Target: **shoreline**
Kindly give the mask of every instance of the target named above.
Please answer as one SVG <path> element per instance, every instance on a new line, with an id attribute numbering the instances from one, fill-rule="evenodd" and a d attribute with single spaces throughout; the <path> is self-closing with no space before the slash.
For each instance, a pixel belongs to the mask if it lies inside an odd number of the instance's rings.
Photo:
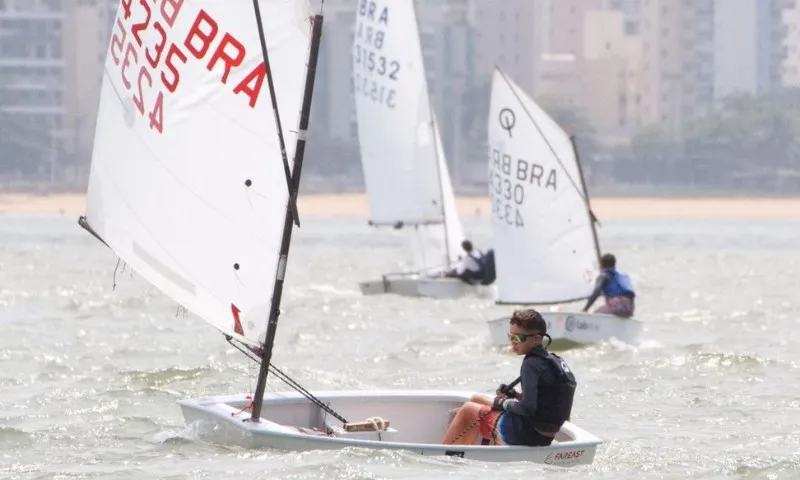
<path id="1" fill-rule="evenodd" d="M 734 196 L 720 197 L 669 197 L 653 195 L 629 196 L 595 196 L 591 201 L 592 209 L 601 222 L 605 219 L 653 219 L 662 218 L 689 219 L 693 218 L 728 219 L 800 219 L 800 197 L 777 197 L 765 196 L 743 197 Z M 0 193 L 0 215 L 80 215 L 84 212 L 85 194 L 50 194 Z M 338 194 L 301 194 L 298 200 L 299 213 L 311 216 L 352 217 L 367 219 L 369 212 L 366 194 L 361 193 L 342 193 Z M 488 196 L 458 195 L 455 200 L 461 218 L 486 218 L 491 212 L 491 205 Z"/>

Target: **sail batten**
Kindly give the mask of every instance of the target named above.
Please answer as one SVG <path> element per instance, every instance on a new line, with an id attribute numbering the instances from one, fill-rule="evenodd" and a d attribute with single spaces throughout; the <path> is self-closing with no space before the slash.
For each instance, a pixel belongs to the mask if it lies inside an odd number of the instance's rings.
<path id="1" fill-rule="evenodd" d="M 568 134 L 513 81 L 496 68 L 493 78 L 488 133 L 489 142 L 488 159 L 497 281 L 497 303 L 546 304 L 566 303 L 586 298 L 591 292 L 598 268 L 597 250 L 593 227 L 576 152 Z"/>
<path id="2" fill-rule="evenodd" d="M 262 343 L 271 304 L 270 291 L 275 280 L 284 216 L 290 198 L 267 79 L 274 81 L 283 129 L 292 130 L 298 124 L 310 38 L 309 8 L 306 0 L 260 0 L 261 18 L 270 55 L 270 72 L 264 66 L 251 0 L 199 1 L 152 5 L 148 2 L 120 2 L 107 56 L 97 120 L 84 223 L 124 261 L 158 289 L 229 336 L 255 346 Z M 286 156 L 293 158 L 296 134 L 287 135 Z"/>

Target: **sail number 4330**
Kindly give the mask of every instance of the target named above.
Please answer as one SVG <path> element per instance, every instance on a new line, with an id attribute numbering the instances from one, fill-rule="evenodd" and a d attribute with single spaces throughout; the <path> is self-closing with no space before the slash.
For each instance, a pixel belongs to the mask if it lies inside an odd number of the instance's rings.
<path id="1" fill-rule="evenodd" d="M 499 196 L 494 196 L 493 203 L 493 214 L 497 219 L 506 223 L 507 225 L 515 227 L 524 227 L 524 223 L 518 207 L 504 201 Z"/>
<path id="2" fill-rule="evenodd" d="M 524 186 L 511 181 L 509 178 L 504 178 L 500 175 L 495 173 L 491 177 L 491 185 L 490 190 L 492 199 L 493 215 L 499 220 L 510 226 L 517 227 L 524 227 L 524 222 L 519 209 L 524 203 Z"/>

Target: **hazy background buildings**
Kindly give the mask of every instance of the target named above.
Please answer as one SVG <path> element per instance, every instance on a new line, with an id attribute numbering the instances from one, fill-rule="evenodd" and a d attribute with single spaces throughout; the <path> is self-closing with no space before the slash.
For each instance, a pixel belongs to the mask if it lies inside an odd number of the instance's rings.
<path id="1" fill-rule="evenodd" d="M 420 0 L 416 2 L 430 90 L 439 121 L 456 190 L 486 192 L 485 136 L 491 72 L 495 63 L 506 71 L 577 137 L 591 186 L 598 191 L 621 192 L 687 189 L 697 191 L 758 190 L 790 193 L 800 191 L 800 8 L 795 0 Z M 0 0 L 0 182 L 8 188 L 14 185 L 82 189 L 87 179 L 102 68 L 118 0 Z M 326 20 L 312 116 L 313 141 L 310 146 L 306 180 L 310 187 L 330 189 L 359 189 L 362 183 L 350 73 L 352 32 L 357 0 L 325 0 Z"/>

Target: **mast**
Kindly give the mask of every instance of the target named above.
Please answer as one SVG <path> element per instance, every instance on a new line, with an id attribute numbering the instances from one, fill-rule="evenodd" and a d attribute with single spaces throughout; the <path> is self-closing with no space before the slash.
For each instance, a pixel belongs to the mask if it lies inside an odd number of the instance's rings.
<path id="1" fill-rule="evenodd" d="M 584 202 L 586 206 L 587 212 L 589 215 L 598 264 L 599 265 L 601 255 L 598 237 L 595 224 L 599 222 L 592 211 L 589 201 L 589 195 L 586 186 L 581 162 L 574 135 L 570 135 L 570 139 L 578 169 L 580 182 L 583 193 Z"/>
<path id="2" fill-rule="evenodd" d="M 447 217 L 445 205 L 444 191 L 442 183 L 442 176 L 441 165 L 439 160 L 437 128 L 434 115 L 434 110 L 430 98 L 430 92 L 428 91 L 427 78 L 424 59 L 424 55 L 422 55 L 422 45 L 419 33 L 416 40 L 420 43 L 421 64 L 423 76 L 423 80 L 425 83 L 425 90 L 427 94 L 427 100 L 430 117 L 430 121 L 431 133 L 433 142 L 439 191 L 440 195 L 440 204 L 442 216 L 442 226 L 444 230 L 445 254 L 445 265 L 448 269 L 450 265 L 449 237 L 447 225 Z M 419 22 L 416 10 L 416 1 L 412 1 L 411 4 L 414 15 L 414 20 L 416 23 L 419 32 Z"/>
<path id="3" fill-rule="evenodd" d="M 292 186 L 292 178 L 286 153 L 285 144 L 275 92 L 269 61 L 265 37 L 258 0 L 253 0 L 253 5 L 262 53 L 263 58 L 267 74 L 268 84 L 268 88 L 272 105 L 282 159 L 285 176 L 289 193 L 289 204 L 291 208 L 291 213 L 297 226 L 300 227 L 299 217 L 299 213 L 297 209 L 296 201 L 297 187 Z"/>
<path id="4" fill-rule="evenodd" d="M 293 168 L 291 172 L 289 197 L 283 230 L 275 281 L 273 289 L 269 318 L 263 351 L 253 403 L 251 421 L 259 421 L 273 349 L 280 309 L 280 305 L 293 226 L 293 199 L 298 191 L 299 187 L 312 99 L 319 48 L 323 22 L 323 17 L 320 13 L 312 17 L 312 32 L 306 77 L 297 137 Z M 258 0 L 253 0 L 256 12 L 262 45 L 262 51 L 267 71 L 271 71 L 269 67 L 267 50 L 265 42 L 257 4 Z M 271 92 L 273 91 L 272 76 L 267 76 Z M 277 116 L 277 105 L 273 96 L 273 105 Z"/>

